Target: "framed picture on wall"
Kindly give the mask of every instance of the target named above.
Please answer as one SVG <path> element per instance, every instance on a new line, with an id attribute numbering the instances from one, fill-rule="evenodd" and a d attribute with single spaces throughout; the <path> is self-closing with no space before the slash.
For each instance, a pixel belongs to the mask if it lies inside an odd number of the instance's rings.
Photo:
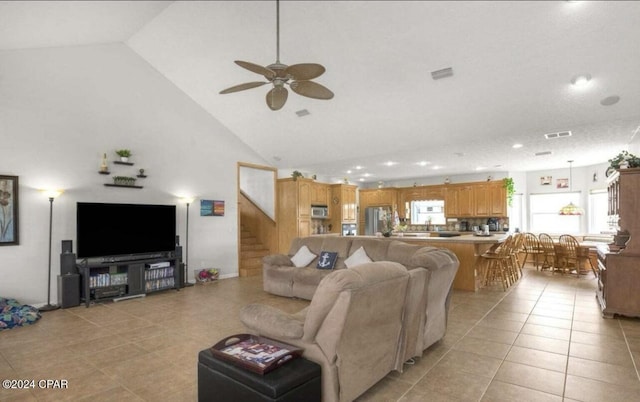
<path id="1" fill-rule="evenodd" d="M 540 185 L 551 185 L 552 183 L 552 176 L 541 176 L 540 179 Z"/>
<path id="2" fill-rule="evenodd" d="M 569 179 L 567 178 L 560 178 L 562 179 L 557 179 L 557 188 L 560 189 L 565 188 L 569 188 Z"/>
<path id="3" fill-rule="evenodd" d="M 201 216 L 224 216 L 225 206 L 224 201 L 216 200 L 201 200 L 201 204 L 200 213 Z"/>
<path id="4" fill-rule="evenodd" d="M 18 176 L 12 176 L 0 175 L 0 246 L 7 245 L 19 245 L 19 232 L 18 219 L 19 215 Z"/>

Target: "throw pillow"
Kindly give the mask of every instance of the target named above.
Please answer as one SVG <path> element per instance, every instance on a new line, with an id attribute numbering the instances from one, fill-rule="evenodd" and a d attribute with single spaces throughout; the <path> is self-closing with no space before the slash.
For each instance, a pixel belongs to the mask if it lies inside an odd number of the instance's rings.
<path id="1" fill-rule="evenodd" d="M 365 263 L 372 262 L 372 261 L 368 256 L 362 246 L 354 252 L 351 256 L 347 258 L 344 262 L 347 268 L 351 268 L 357 265 L 360 265 Z"/>
<path id="2" fill-rule="evenodd" d="M 321 251 L 319 259 L 316 268 L 321 269 L 326 269 L 330 270 L 334 268 L 337 260 L 338 254 L 337 252 L 331 252 Z"/>
<path id="3" fill-rule="evenodd" d="M 316 255 L 311 252 L 305 244 L 296 253 L 291 259 L 291 260 L 296 267 L 305 267 L 315 259 Z"/>

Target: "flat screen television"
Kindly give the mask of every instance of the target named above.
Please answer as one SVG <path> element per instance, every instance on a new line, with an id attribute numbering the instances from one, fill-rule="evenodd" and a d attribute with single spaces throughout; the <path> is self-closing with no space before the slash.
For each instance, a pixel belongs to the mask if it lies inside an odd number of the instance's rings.
<path id="1" fill-rule="evenodd" d="M 77 233 L 76 241 L 77 255 L 78 259 L 102 257 L 123 256 L 142 256 L 165 252 L 175 251 L 176 243 L 176 205 L 121 204 L 77 202 Z"/>

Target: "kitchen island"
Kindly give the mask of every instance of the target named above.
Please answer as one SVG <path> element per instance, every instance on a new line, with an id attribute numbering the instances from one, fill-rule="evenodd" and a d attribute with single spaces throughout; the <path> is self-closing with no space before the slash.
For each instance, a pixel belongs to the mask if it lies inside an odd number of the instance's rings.
<path id="1" fill-rule="evenodd" d="M 408 243 L 449 249 L 459 258 L 460 265 L 453 284 L 454 289 L 472 291 L 477 291 L 481 285 L 481 279 L 478 268 L 478 263 L 482 254 L 495 244 L 503 242 L 508 235 L 506 234 L 493 234 L 489 236 L 476 236 L 471 234 L 467 234 L 451 237 L 434 237 L 416 234 L 417 235 L 393 235 L 385 239 L 402 241 Z M 384 238 L 386 237 L 366 236 L 356 236 L 364 238 Z"/>

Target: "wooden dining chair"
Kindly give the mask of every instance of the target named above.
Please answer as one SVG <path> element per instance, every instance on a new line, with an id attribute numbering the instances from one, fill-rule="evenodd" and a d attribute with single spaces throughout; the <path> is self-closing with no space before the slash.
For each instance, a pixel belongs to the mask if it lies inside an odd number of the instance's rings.
<path id="1" fill-rule="evenodd" d="M 577 275 L 580 275 L 580 267 L 578 253 L 579 243 L 575 237 L 566 234 L 559 237 L 559 245 L 561 252 L 559 256 L 558 267 L 564 273 L 571 273 L 575 269 Z"/>
<path id="2" fill-rule="evenodd" d="M 551 236 L 545 233 L 541 233 L 538 237 L 540 245 L 543 251 L 543 260 L 541 270 L 548 269 L 555 270 L 557 258 L 556 256 L 555 245 Z"/>
<path id="3" fill-rule="evenodd" d="M 525 256 L 522 262 L 522 267 L 527 261 L 529 255 L 533 255 L 533 263 L 538 271 L 540 264 L 539 260 L 539 256 L 543 256 L 544 252 L 541 247 L 537 235 L 528 232 L 523 234 L 523 247 Z"/>
<path id="4" fill-rule="evenodd" d="M 524 238 L 523 233 L 515 233 L 512 240 L 510 253 L 512 261 L 511 264 L 516 274 L 520 273 L 519 274 L 520 279 L 523 275 L 522 266 L 519 261 L 519 255 L 523 247 Z"/>

